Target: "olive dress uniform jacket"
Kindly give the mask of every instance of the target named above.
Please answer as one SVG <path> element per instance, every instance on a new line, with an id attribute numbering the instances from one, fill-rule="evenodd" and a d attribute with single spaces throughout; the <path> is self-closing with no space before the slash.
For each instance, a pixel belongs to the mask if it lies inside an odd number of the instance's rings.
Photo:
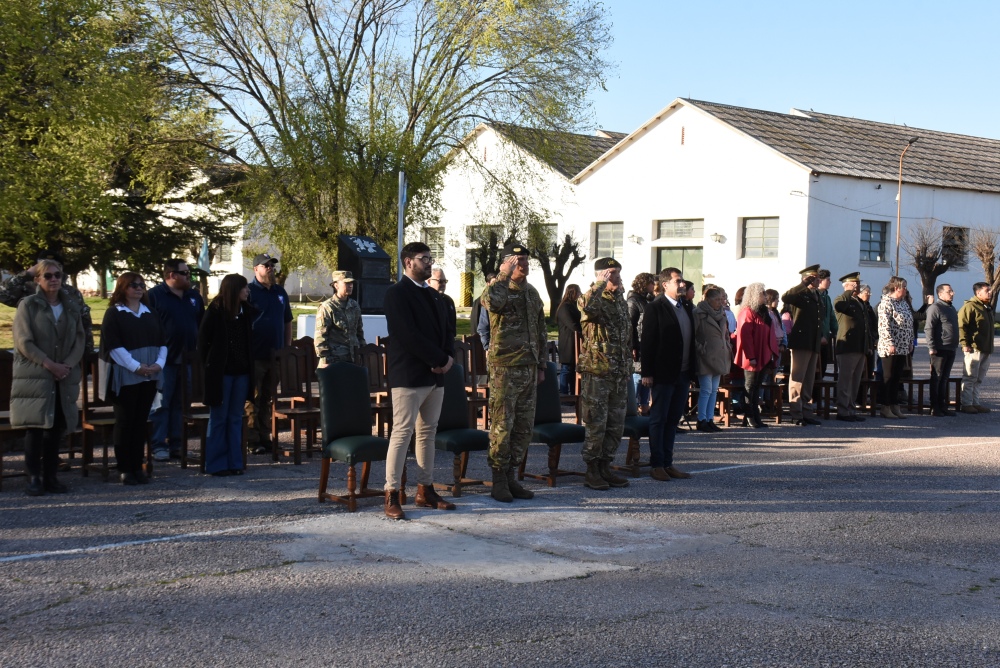
<path id="1" fill-rule="evenodd" d="M 870 354 L 872 347 L 872 336 L 869 330 L 869 321 L 865 304 L 859 299 L 853 295 L 853 291 L 846 291 L 834 300 L 833 305 L 836 312 L 838 327 L 836 342 L 836 354 L 843 354 L 856 353 L 861 354 Z"/>
<path id="2" fill-rule="evenodd" d="M 818 353 L 821 349 L 822 327 L 822 320 L 823 311 L 818 293 L 801 282 L 787 291 L 782 297 L 782 301 L 790 313 L 793 321 L 792 328 L 788 335 L 788 347 L 793 350 L 806 350 Z"/>

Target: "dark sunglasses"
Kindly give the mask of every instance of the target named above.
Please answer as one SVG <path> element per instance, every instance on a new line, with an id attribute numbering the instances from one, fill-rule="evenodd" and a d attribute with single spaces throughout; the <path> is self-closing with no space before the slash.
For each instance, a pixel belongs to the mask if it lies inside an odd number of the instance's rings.
<path id="1" fill-rule="evenodd" d="M 61 279 L 63 275 L 61 272 L 47 272 L 42 275 L 45 280 L 57 279 Z"/>
<path id="2" fill-rule="evenodd" d="M 145 284 L 140 282 L 129 282 L 128 287 L 135 289 L 145 289 Z"/>
<path id="3" fill-rule="evenodd" d="M 177 270 L 179 271 L 173 271 L 172 273 L 183 276 L 189 276 L 191 271 L 187 270 L 181 271 Z"/>

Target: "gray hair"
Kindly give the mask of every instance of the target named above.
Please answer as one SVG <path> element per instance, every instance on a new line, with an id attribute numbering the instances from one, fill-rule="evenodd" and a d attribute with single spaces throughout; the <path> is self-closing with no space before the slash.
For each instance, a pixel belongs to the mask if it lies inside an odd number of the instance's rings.
<path id="1" fill-rule="evenodd" d="M 762 307 L 767 305 L 767 299 L 765 293 L 765 287 L 763 283 L 759 282 L 755 282 L 748 285 L 743 295 L 742 304 L 742 308 L 748 308 L 754 311 L 758 311 Z"/>
<path id="2" fill-rule="evenodd" d="M 866 284 L 861 284 L 858 289 L 859 293 L 863 293 L 866 292 L 871 293 L 871 289 L 870 285 Z"/>

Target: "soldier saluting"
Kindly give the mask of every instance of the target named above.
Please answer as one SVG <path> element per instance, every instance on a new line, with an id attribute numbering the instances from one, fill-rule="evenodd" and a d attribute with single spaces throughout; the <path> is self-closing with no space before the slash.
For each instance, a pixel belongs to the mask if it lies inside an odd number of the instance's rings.
<path id="1" fill-rule="evenodd" d="M 621 279 L 621 264 L 612 257 L 598 259 L 595 263 L 596 280 L 591 287 L 578 301 L 581 314 L 582 344 L 577 367 L 581 374 L 581 394 L 583 398 L 583 419 L 587 430 L 582 455 L 587 467 L 584 485 L 592 489 L 606 490 L 610 487 L 628 487 L 627 479 L 612 472 L 610 468 L 623 435 L 628 390 L 632 369 L 631 342 L 631 325 Z"/>
<path id="2" fill-rule="evenodd" d="M 502 250 L 503 260 L 495 282 L 484 291 L 481 301 L 483 308 L 489 312 L 490 328 L 489 368 L 490 406 L 491 419 L 489 460 L 493 481 L 491 496 L 500 502 L 511 502 L 513 498 L 530 499 L 535 495 L 516 481 L 515 468 L 523 459 L 530 441 L 533 427 L 538 384 L 544 379 L 545 367 L 544 348 L 547 337 L 543 303 L 536 289 L 526 281 L 529 270 L 527 249 L 522 243 L 510 242 Z"/>
<path id="3" fill-rule="evenodd" d="M 816 264 L 800 270 L 801 282 L 787 291 L 781 299 L 790 313 L 793 321 L 792 331 L 788 333 L 788 346 L 790 350 L 791 364 L 789 386 L 789 412 L 794 423 L 802 426 L 822 424 L 814 416 L 814 408 L 812 402 L 812 391 L 822 344 L 822 306 L 816 289 L 820 265 Z"/>

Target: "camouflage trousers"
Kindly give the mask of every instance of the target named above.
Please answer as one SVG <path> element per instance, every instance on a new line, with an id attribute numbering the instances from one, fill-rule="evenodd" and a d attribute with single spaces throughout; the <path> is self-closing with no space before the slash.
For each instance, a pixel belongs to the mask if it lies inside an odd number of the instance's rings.
<path id="1" fill-rule="evenodd" d="M 581 373 L 581 400 L 582 416 L 586 430 L 586 438 L 581 452 L 584 462 L 599 461 L 613 461 L 623 435 L 627 401 L 628 383 L 631 379 L 631 374 L 625 374 L 598 376 L 587 373 Z"/>
<path id="2" fill-rule="evenodd" d="M 489 407 L 490 415 L 490 448 L 488 458 L 490 468 L 504 470 L 512 466 L 518 466 L 523 459 L 531 440 L 536 406 L 538 369 L 535 365 L 514 366 L 510 367 L 493 365 L 490 369 L 489 387 L 490 391 Z"/>

